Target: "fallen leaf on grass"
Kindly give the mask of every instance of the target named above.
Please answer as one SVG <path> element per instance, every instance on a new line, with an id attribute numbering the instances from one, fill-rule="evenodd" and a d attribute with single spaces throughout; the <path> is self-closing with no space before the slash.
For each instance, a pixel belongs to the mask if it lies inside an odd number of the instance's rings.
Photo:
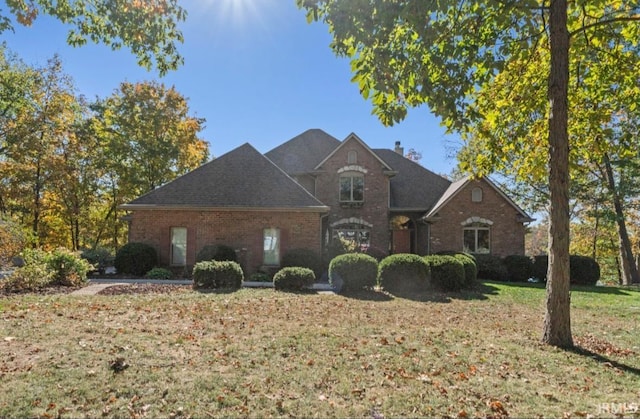
<path id="1" fill-rule="evenodd" d="M 110 361 L 109 365 L 110 369 L 114 371 L 114 373 L 118 373 L 123 371 L 129 367 L 129 364 L 125 361 L 124 357 L 119 357 L 114 360 Z"/>

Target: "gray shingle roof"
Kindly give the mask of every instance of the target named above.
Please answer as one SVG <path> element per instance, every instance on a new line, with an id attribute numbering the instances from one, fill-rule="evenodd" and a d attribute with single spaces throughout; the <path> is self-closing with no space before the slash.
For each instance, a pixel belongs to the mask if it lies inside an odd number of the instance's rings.
<path id="1" fill-rule="evenodd" d="M 223 208 L 263 208 L 268 209 L 283 208 L 313 210 L 322 212 L 329 209 L 268 159 L 247 143 L 148 193 L 123 206 L 127 210 L 151 206 L 170 207 Z"/>
<path id="2" fill-rule="evenodd" d="M 426 211 L 434 206 L 449 187 L 451 182 L 443 177 L 436 174 L 399 154 L 392 150 L 386 149 L 376 149 L 372 150 L 391 167 L 397 174 L 390 179 L 390 205 L 392 210 L 396 209 L 410 209 Z"/>
<path id="3" fill-rule="evenodd" d="M 319 129 L 310 129 L 264 154 L 268 158 L 283 170 L 289 174 L 299 174 L 311 172 L 321 161 L 339 146 L 342 143 L 334 137 Z"/>

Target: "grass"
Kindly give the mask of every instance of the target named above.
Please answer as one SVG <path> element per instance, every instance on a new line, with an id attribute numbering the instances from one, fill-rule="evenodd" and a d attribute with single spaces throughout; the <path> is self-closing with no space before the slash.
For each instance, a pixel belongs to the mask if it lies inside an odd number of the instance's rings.
<path id="1" fill-rule="evenodd" d="M 206 294 L 188 291 L 165 295 L 80 296 L 17 296 L 0 299 L 0 417 L 285 417 L 396 417 L 400 416 L 499 417 L 611 416 L 622 411 L 629 417 L 640 402 L 640 292 L 631 290 L 582 288 L 572 291 L 574 338 L 581 347 L 571 352 L 540 344 L 545 289 L 538 285 L 485 283 L 477 293 L 443 294 L 404 299 L 371 292 L 346 296 L 283 293 L 270 290 L 245 290 L 224 294 Z"/>

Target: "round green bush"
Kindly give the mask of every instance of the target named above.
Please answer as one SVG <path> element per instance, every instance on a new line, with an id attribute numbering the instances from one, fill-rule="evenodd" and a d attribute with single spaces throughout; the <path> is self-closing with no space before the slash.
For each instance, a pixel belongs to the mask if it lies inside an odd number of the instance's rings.
<path id="1" fill-rule="evenodd" d="M 378 269 L 378 282 L 385 290 L 390 292 L 407 291 L 415 291 L 424 288 L 428 285 L 429 271 L 429 266 L 423 257 L 413 254 L 393 254 L 383 259 L 380 263 Z"/>
<path id="2" fill-rule="evenodd" d="M 86 249 L 81 252 L 81 257 L 86 260 L 92 265 L 94 270 L 99 271 L 101 274 L 104 273 L 106 267 L 111 266 L 114 262 L 114 257 L 110 250 L 106 248 L 102 247 L 97 247 L 93 249 Z"/>
<path id="3" fill-rule="evenodd" d="M 533 275 L 533 263 L 530 257 L 522 255 L 509 255 L 504 258 L 503 261 L 507 271 L 509 281 L 516 282 L 527 282 Z"/>
<path id="4" fill-rule="evenodd" d="M 142 276 L 158 264 L 158 260 L 156 250 L 151 246 L 144 243 L 132 242 L 125 245 L 117 251 L 114 262 L 114 265 L 118 273 L 131 274 L 137 276 Z"/>
<path id="5" fill-rule="evenodd" d="M 229 261 L 203 261 L 195 264 L 193 270 L 193 289 L 218 289 L 222 288 L 237 289 L 241 287 L 244 276 L 242 269 L 237 262 Z"/>
<path id="6" fill-rule="evenodd" d="M 155 267 L 146 273 L 145 277 L 149 279 L 168 280 L 172 279 L 174 276 L 172 271 L 168 269 L 164 268 Z"/>
<path id="7" fill-rule="evenodd" d="M 302 267 L 284 267 L 275 274 L 273 279 L 274 287 L 277 290 L 299 291 L 312 285 L 315 281 L 315 274 L 311 269 Z"/>
<path id="8" fill-rule="evenodd" d="M 600 266 L 593 258 L 585 256 L 571 255 L 570 258 L 570 284 L 595 286 L 600 278 Z"/>
<path id="9" fill-rule="evenodd" d="M 547 274 L 548 268 L 548 255 L 539 255 L 533 257 L 532 273 L 532 277 L 537 279 L 541 281 L 546 281 Z"/>
<path id="10" fill-rule="evenodd" d="M 293 249 L 286 252 L 282 257 L 280 265 L 282 267 L 301 267 L 311 269 L 316 277 L 319 277 L 322 273 L 323 264 L 320 255 L 312 250 L 300 248 L 301 249 Z"/>
<path id="11" fill-rule="evenodd" d="M 237 255 L 234 249 L 227 245 L 221 244 L 216 245 L 207 245 L 202 248 L 201 249 L 196 256 L 196 262 L 209 261 L 215 260 L 216 261 L 230 261 L 237 262 Z"/>
<path id="12" fill-rule="evenodd" d="M 475 256 L 471 254 L 466 252 L 446 251 L 442 251 L 437 253 L 437 255 L 447 255 L 456 257 L 463 265 L 465 272 L 465 288 L 471 288 L 477 283 L 478 275 L 478 270 Z"/>
<path id="13" fill-rule="evenodd" d="M 81 285 L 87 281 L 87 274 L 94 268 L 89 262 L 81 258 L 80 254 L 64 248 L 59 248 L 47 254 L 47 262 L 50 267 L 55 273 L 53 285 L 76 286 Z"/>
<path id="14" fill-rule="evenodd" d="M 459 291 L 465 286 L 465 272 L 463 263 L 459 259 L 454 256 L 448 255 L 430 255 L 424 257 L 430 268 L 431 275 L 430 284 L 444 291 Z"/>
<path id="15" fill-rule="evenodd" d="M 371 256 L 360 253 L 350 253 L 337 256 L 330 261 L 329 268 L 329 280 L 330 284 L 339 291 L 354 290 L 362 289 L 364 287 L 372 287 L 376 285 L 378 266 L 377 260 Z"/>
<path id="16" fill-rule="evenodd" d="M 479 279 L 499 281 L 506 281 L 508 277 L 508 273 L 505 265 L 500 257 L 488 254 L 475 254 L 477 270 L 477 276 Z"/>

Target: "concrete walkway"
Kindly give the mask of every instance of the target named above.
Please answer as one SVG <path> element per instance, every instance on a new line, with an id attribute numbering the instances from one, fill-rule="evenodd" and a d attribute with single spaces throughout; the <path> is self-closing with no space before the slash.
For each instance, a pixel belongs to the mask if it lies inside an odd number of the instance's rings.
<path id="1" fill-rule="evenodd" d="M 89 285 L 71 293 L 68 295 L 96 295 L 101 291 L 109 287 L 118 285 L 139 284 L 151 284 L 174 285 L 192 285 L 192 280 L 161 280 L 139 279 L 122 279 L 118 280 L 98 279 L 89 279 Z M 318 283 L 313 284 L 312 289 L 317 291 L 321 294 L 333 294 L 333 290 L 328 283 Z M 255 282 L 245 281 L 243 283 L 243 287 L 252 288 L 273 288 L 273 283 L 267 282 Z"/>
<path id="2" fill-rule="evenodd" d="M 72 292 L 68 295 L 96 295 L 101 291 L 109 287 L 117 285 L 127 285 L 124 283 L 115 283 L 110 283 L 91 284 L 85 287 Z"/>

